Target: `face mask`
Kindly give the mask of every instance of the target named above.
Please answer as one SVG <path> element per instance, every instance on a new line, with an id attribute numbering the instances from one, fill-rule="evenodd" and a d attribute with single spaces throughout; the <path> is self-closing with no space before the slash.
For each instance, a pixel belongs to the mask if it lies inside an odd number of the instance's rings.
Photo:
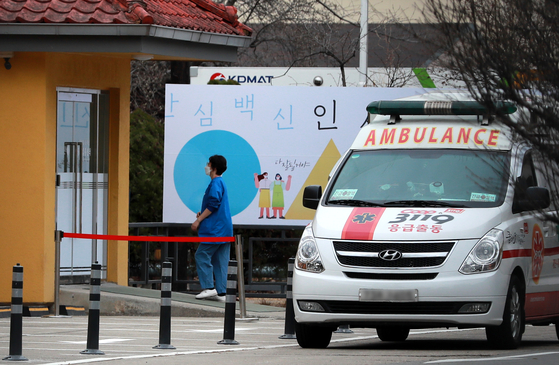
<path id="1" fill-rule="evenodd" d="M 209 176 L 210 176 L 211 169 L 207 164 L 205 167 L 205 174 Z"/>

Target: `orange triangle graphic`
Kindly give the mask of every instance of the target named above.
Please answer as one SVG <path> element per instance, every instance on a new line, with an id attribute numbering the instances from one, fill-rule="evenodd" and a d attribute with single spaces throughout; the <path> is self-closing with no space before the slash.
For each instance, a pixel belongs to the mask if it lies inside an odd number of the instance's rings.
<path id="1" fill-rule="evenodd" d="M 300 190 L 292 204 L 285 215 L 286 219 L 312 220 L 316 211 L 306 208 L 302 204 L 302 199 L 305 186 L 314 185 L 322 185 L 323 191 L 328 181 L 328 176 L 332 169 L 340 158 L 341 155 L 332 139 L 331 139 L 314 167 L 311 171 L 301 190 Z"/>

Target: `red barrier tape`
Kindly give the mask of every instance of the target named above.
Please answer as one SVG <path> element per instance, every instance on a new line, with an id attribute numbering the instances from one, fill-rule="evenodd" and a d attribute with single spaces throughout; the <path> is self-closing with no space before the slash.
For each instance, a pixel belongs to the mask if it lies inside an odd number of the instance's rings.
<path id="1" fill-rule="evenodd" d="M 152 236 L 130 236 L 110 235 L 88 234 L 68 233 L 64 232 L 63 237 L 83 239 L 117 240 L 130 241 L 141 241 L 164 242 L 234 242 L 236 238 L 232 237 L 174 237 Z"/>

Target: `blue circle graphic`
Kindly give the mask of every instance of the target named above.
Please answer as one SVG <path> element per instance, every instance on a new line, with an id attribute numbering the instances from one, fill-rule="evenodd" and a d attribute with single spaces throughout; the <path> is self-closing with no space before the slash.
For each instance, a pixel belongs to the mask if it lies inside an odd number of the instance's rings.
<path id="1" fill-rule="evenodd" d="M 221 130 L 214 130 L 199 134 L 188 141 L 178 154 L 174 168 L 174 182 L 177 193 L 184 204 L 195 213 L 200 211 L 203 195 L 210 181 L 210 177 L 205 175 L 204 168 L 210 156 L 217 154 L 222 155 L 227 159 L 227 171 L 222 175 L 228 190 L 231 215 L 233 216 L 245 210 L 255 197 L 257 192 L 254 182 L 254 172 L 260 173 L 260 164 L 257 156 L 253 148 L 245 139 L 234 133 Z"/>

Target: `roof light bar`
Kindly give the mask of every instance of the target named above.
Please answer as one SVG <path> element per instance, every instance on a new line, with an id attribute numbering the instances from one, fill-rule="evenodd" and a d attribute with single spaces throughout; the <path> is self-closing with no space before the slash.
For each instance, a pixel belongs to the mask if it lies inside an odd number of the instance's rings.
<path id="1" fill-rule="evenodd" d="M 391 115 L 486 115 L 488 111 L 486 107 L 476 101 L 422 101 L 399 100 L 395 101 L 375 101 L 370 103 L 367 107 L 367 111 L 372 114 Z M 517 110 L 516 106 L 511 102 L 495 102 L 496 112 L 500 114 L 512 114 Z"/>

